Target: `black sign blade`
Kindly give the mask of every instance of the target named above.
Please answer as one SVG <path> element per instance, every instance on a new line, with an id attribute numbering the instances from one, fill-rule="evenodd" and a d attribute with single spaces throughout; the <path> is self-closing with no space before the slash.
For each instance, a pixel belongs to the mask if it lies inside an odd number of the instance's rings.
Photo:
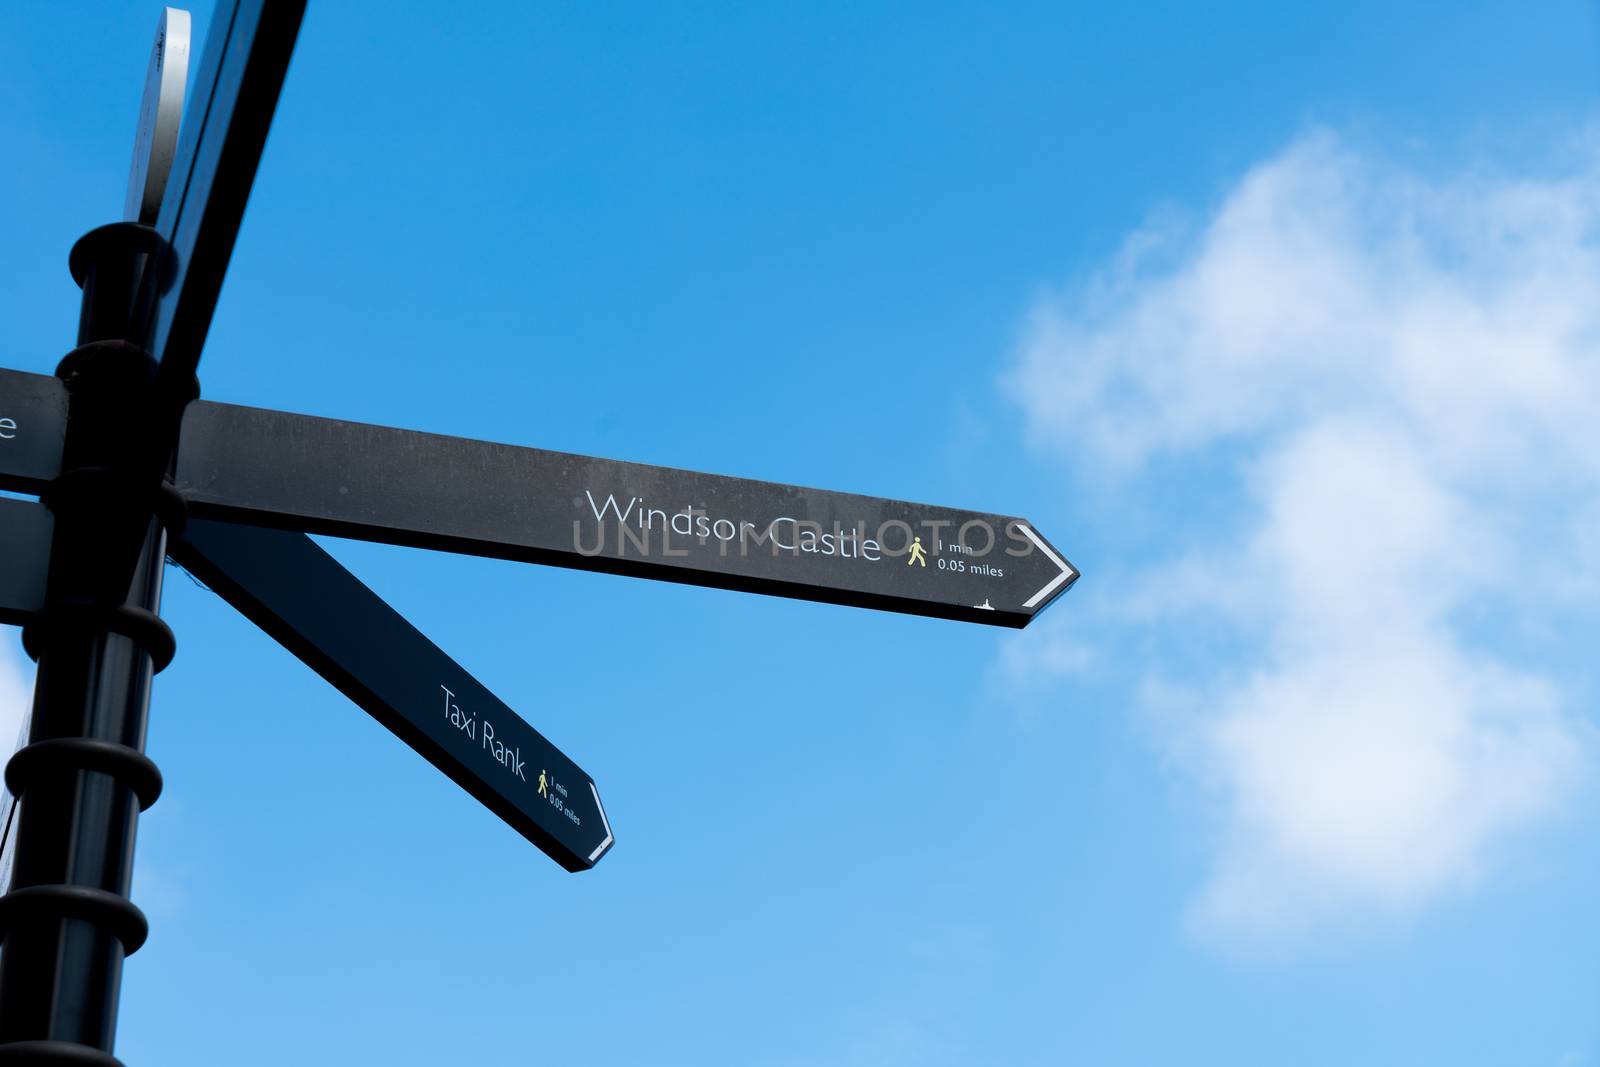
<path id="1" fill-rule="evenodd" d="M 165 396 L 186 398 L 189 381 L 194 375 L 260 159 L 304 11 L 304 0 L 222 0 L 216 6 L 179 134 L 177 150 L 156 226 L 173 253 L 164 276 L 148 275 L 144 286 L 145 346 L 159 361 Z"/>
<path id="2" fill-rule="evenodd" d="M 12 492 L 37 493 L 59 474 L 67 419 L 67 393 L 61 380 L 52 376 L 0 369 L 0 489 Z"/>
<path id="3" fill-rule="evenodd" d="M 175 557 L 227 601 L 569 872 L 590 869 L 615 843 L 594 780 L 304 534 L 192 519 L 171 548 Z"/>
<path id="4" fill-rule="evenodd" d="M 25 625 L 43 607 L 53 528 L 53 514 L 39 502 L 0 497 L 0 624 Z"/>
<path id="5" fill-rule="evenodd" d="M 1079 572 L 1032 524 L 1017 518 L 649 466 L 217 403 L 195 402 L 185 412 L 177 478 L 197 516 L 268 526 L 1012 627 L 1023 627 L 1075 581 Z M 0 370 L 0 489 L 37 493 L 58 471 L 67 410 L 64 387 L 53 377 Z"/>
<path id="6" fill-rule="evenodd" d="M 1032 525 L 1019 518 L 670 469 L 224 404 L 198 403 L 186 410 L 176 479 L 195 513 L 234 521 L 996 625 L 1023 627 L 1076 579 L 1079 573 Z"/>

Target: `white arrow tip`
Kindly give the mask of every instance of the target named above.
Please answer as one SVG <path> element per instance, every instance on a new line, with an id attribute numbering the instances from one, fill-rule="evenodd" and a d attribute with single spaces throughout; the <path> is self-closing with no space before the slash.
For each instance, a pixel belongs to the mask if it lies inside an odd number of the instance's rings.
<path id="1" fill-rule="evenodd" d="M 588 857 L 591 867 L 598 859 L 614 842 L 614 837 L 596 787 L 591 780 L 591 791 L 601 820 L 606 832 L 605 838 Z"/>
<path id="2" fill-rule="evenodd" d="M 1037 535 L 1026 524 L 1018 523 L 1018 527 L 1026 537 L 1060 569 L 1059 573 L 1022 604 L 1025 609 L 1031 609 L 1045 600 L 1066 583 L 1077 577 L 1079 572 L 1057 554 Z"/>

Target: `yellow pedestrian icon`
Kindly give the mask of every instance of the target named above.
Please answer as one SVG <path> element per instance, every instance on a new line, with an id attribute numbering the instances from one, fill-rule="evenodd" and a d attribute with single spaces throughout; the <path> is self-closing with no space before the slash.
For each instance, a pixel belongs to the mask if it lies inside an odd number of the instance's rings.
<path id="1" fill-rule="evenodd" d="M 538 791 L 540 795 L 548 797 L 547 781 L 546 772 L 541 770 L 538 780 Z"/>
<path id="2" fill-rule="evenodd" d="M 926 567 L 926 559 L 924 550 L 922 546 L 920 536 L 914 538 L 910 551 L 910 555 L 907 562 L 908 566 L 914 563 Z"/>

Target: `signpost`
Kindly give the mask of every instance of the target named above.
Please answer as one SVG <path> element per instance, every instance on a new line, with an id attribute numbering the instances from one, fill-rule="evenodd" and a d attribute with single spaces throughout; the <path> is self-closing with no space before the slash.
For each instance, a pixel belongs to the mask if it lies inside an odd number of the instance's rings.
<path id="1" fill-rule="evenodd" d="M 174 135 L 183 90 L 188 16 L 168 8 L 158 29 L 127 203 L 129 221 L 90 232 L 74 247 L 70 267 L 84 290 L 78 345 L 51 377 L 0 369 L 0 490 L 40 495 L 42 503 L 0 497 L 0 622 L 19 623 L 39 669 L 29 737 L 5 767 L 0 862 L 8 872 L 0 907 L 0 1062 L 119 1065 L 111 1054 L 122 960 L 145 940 L 146 920 L 127 899 L 136 816 L 160 794 L 161 775 L 142 752 L 151 678 L 173 657 L 174 639 L 157 614 L 166 547 L 210 587 L 569 872 L 593 868 L 616 840 L 592 778 L 305 535 L 320 533 L 1000 626 L 1024 627 L 1077 579 L 1078 571 L 1023 518 L 608 460 L 198 400 L 195 372 L 303 12 L 303 0 L 221 0 L 214 14 L 188 114 Z"/>

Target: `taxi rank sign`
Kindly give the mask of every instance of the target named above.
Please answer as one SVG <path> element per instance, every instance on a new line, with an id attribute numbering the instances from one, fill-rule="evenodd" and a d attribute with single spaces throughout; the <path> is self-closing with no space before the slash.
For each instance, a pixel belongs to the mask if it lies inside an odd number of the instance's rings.
<path id="1" fill-rule="evenodd" d="M 303 14 L 304 0 L 218 0 L 182 125 L 189 17 L 167 8 L 155 39 L 124 221 L 92 231 L 73 248 L 71 271 L 84 290 L 78 342 L 52 377 L 0 369 L 0 489 L 41 500 L 0 499 L 0 622 L 20 624 L 39 671 L 29 737 L 6 766 L 0 869 L 12 872 L 0 898 L 0 1057 L 118 1065 L 111 1053 L 122 958 L 143 944 L 148 924 L 128 896 L 136 815 L 160 794 L 161 776 L 142 750 L 152 676 L 170 662 L 176 644 L 158 613 L 161 571 L 167 553 L 568 871 L 590 869 L 616 840 L 593 779 L 305 535 L 318 533 L 1001 626 L 1024 627 L 1075 581 L 1079 573 L 1030 522 L 1018 517 L 740 479 L 198 400 L 196 369 Z M 61 847 L 62 840 L 104 840 L 109 847 L 94 856 Z"/>

